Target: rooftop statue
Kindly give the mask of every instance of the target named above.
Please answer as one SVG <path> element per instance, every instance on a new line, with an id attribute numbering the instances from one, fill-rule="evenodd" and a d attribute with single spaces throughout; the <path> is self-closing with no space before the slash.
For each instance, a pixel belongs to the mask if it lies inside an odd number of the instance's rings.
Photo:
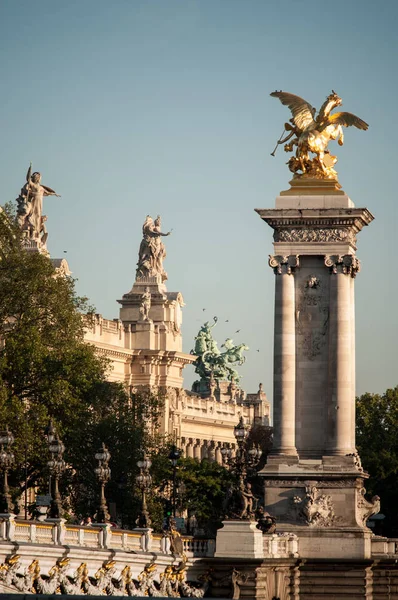
<path id="1" fill-rule="evenodd" d="M 238 382 L 241 377 L 231 365 L 242 365 L 246 359 L 242 352 L 249 350 L 248 346 L 244 344 L 234 345 L 233 340 L 229 337 L 221 346 L 225 351 L 220 351 L 216 342 L 213 337 L 212 330 L 219 320 L 215 317 L 212 325 L 208 321 L 203 325 L 195 338 L 195 348 L 190 352 L 198 357 L 195 363 L 195 372 L 203 379 L 210 379 L 211 375 L 216 379 L 221 380 L 226 380 Z"/>
<path id="2" fill-rule="evenodd" d="M 138 261 L 137 265 L 136 278 L 160 275 L 162 282 L 167 281 L 167 274 L 163 267 L 163 261 L 166 256 L 166 250 L 161 238 L 170 235 L 171 231 L 166 233 L 161 233 L 161 218 L 159 215 L 155 221 L 148 214 L 143 226 L 143 239 L 140 244 Z"/>
<path id="3" fill-rule="evenodd" d="M 45 246 L 48 235 L 45 223 L 47 219 L 42 213 L 43 207 L 43 197 L 52 195 L 60 197 L 54 190 L 41 184 L 41 174 L 37 172 L 32 173 L 32 167 L 30 164 L 26 177 L 26 183 L 23 187 L 17 200 L 17 213 L 18 223 L 21 229 L 27 237 L 37 241 L 40 246 Z"/>
<path id="4" fill-rule="evenodd" d="M 331 111 L 342 104 L 342 99 L 333 91 L 326 99 L 316 116 L 316 110 L 305 100 L 295 95 L 281 91 L 275 91 L 269 95 L 279 99 L 283 105 L 288 106 L 292 113 L 292 118 L 285 124 L 283 132 L 272 153 L 273 157 L 279 144 L 285 144 L 284 148 L 286 152 L 292 152 L 296 146 L 295 155 L 290 158 L 287 164 L 296 177 L 306 177 L 322 179 L 337 179 L 337 173 L 333 167 L 337 161 L 336 157 L 331 155 L 327 147 L 330 141 L 337 139 L 340 146 L 344 143 L 343 127 L 354 126 L 362 130 L 368 130 L 368 124 L 354 114 L 347 112 L 337 112 L 332 115 Z M 310 153 L 317 155 L 311 159 Z"/>

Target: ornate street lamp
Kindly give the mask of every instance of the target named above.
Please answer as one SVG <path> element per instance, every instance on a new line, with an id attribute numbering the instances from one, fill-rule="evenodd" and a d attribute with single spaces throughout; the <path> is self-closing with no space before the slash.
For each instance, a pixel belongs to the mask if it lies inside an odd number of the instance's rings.
<path id="1" fill-rule="evenodd" d="M 228 505 L 228 512 L 230 517 L 241 519 L 253 519 L 257 502 L 251 490 L 251 486 L 248 480 L 248 471 L 254 470 L 257 465 L 262 454 L 260 447 L 248 445 L 248 428 L 244 423 L 242 415 L 238 423 L 234 428 L 234 433 L 237 445 L 237 451 L 234 458 L 231 448 L 224 447 L 221 451 L 224 463 L 230 467 L 232 472 L 237 476 L 238 482 L 238 487 L 229 498 Z"/>
<path id="2" fill-rule="evenodd" d="M 173 482 L 172 499 L 172 503 L 173 517 L 176 518 L 176 478 L 177 464 L 181 454 L 175 445 L 173 445 L 170 453 L 168 457 L 171 462 L 173 469 Z"/>
<path id="3" fill-rule="evenodd" d="M 109 462 L 111 455 L 103 442 L 101 449 L 95 454 L 95 458 L 98 462 L 98 467 L 96 467 L 94 471 L 100 484 L 100 501 L 96 516 L 96 522 L 101 523 L 108 523 L 110 519 L 110 515 L 108 509 L 105 496 L 105 485 L 110 480 L 111 470 L 109 467 Z"/>
<path id="4" fill-rule="evenodd" d="M 48 438 L 49 442 L 49 450 L 51 454 L 51 460 L 47 463 L 50 470 L 52 488 L 52 498 L 49 513 L 49 518 L 56 519 L 61 518 L 62 512 L 62 502 L 59 490 L 59 479 L 65 469 L 66 465 L 65 461 L 63 459 L 63 454 L 65 450 L 65 446 L 59 437 L 53 424 L 51 422 L 51 434 Z"/>
<path id="5" fill-rule="evenodd" d="M 12 514 L 14 508 L 9 490 L 8 479 L 8 473 L 14 461 L 14 454 L 9 450 L 14 441 L 14 436 L 8 429 L 0 432 L 0 468 L 3 472 L 3 488 L 0 497 L 0 513 L 7 514 Z"/>
<path id="6" fill-rule="evenodd" d="M 141 510 L 136 521 L 137 528 L 150 528 L 151 522 L 149 514 L 147 510 L 146 497 L 146 493 L 150 490 L 152 483 L 152 478 L 149 471 L 152 464 L 151 461 L 144 452 L 142 459 L 137 462 L 137 466 L 139 467 L 140 471 L 136 478 L 137 487 L 141 490 L 142 497 Z"/>

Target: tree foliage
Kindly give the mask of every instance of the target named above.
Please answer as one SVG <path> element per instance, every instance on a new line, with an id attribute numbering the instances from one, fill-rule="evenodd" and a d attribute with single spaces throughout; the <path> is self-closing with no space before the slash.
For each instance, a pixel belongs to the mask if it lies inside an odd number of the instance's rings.
<path id="1" fill-rule="evenodd" d="M 366 485 L 368 491 L 371 495 L 376 494 L 381 497 L 381 510 L 386 516 L 384 527 L 384 532 L 397 536 L 398 532 L 398 520 L 396 509 L 398 502 L 398 488 L 397 484 L 398 464 L 398 386 L 393 389 L 388 389 L 383 395 L 366 393 L 357 399 L 356 433 L 357 445 L 364 469 L 369 473 L 370 477 Z"/>
<path id="2" fill-rule="evenodd" d="M 78 514 L 94 513 L 98 487 L 94 475 L 95 461 L 93 456 L 103 440 L 108 446 L 112 455 L 113 477 L 107 494 L 115 503 L 125 491 L 134 484 L 139 448 L 153 440 L 145 424 L 150 418 L 155 423 L 161 399 L 150 394 L 129 395 L 121 385 L 106 381 L 108 362 L 97 355 L 94 347 L 84 342 L 84 331 L 94 311 L 86 299 L 76 295 L 74 280 L 57 274 L 49 258 L 40 254 L 27 252 L 21 246 L 20 232 L 13 222 L 13 215 L 2 211 L 0 220 L 0 425 L 9 427 L 15 437 L 13 449 L 17 466 L 11 477 L 16 498 L 26 486 L 46 490 L 48 483 L 47 462 L 49 458 L 48 446 L 44 433 L 51 418 L 66 447 L 65 457 L 68 467 L 61 483 L 61 489 L 68 494 L 71 510 Z"/>
<path id="3" fill-rule="evenodd" d="M 152 457 L 153 492 L 149 495 L 148 506 L 156 530 L 162 529 L 165 504 L 171 494 L 172 469 L 169 459 L 170 441 L 156 435 L 156 426 L 164 401 L 161 393 L 142 392 L 131 394 L 120 384 L 107 381 L 108 362 L 98 356 L 94 347 L 84 342 L 84 332 L 94 312 L 87 299 L 76 295 L 74 280 L 57 274 L 49 258 L 23 249 L 20 234 L 11 211 L 0 212 L 0 429 L 8 426 L 15 436 L 13 448 L 16 468 L 12 471 L 10 479 L 15 500 L 21 499 L 26 486 L 42 493 L 48 492 L 49 474 L 46 466 L 50 457 L 45 432 L 51 418 L 65 446 L 64 457 L 67 467 L 60 481 L 65 511 L 78 517 L 94 514 L 97 507 L 99 486 L 95 476 L 95 454 L 103 441 L 110 451 L 112 476 L 106 488 L 106 495 L 112 512 L 123 526 L 134 527 L 140 504 L 140 496 L 134 481 L 138 471 L 137 462 L 144 448 Z M 207 534 L 214 533 L 222 517 L 225 492 L 233 478 L 228 470 L 214 462 L 180 459 L 177 480 L 180 486 L 178 509 L 196 517 L 198 524 Z M 269 446 L 271 432 L 256 430 L 252 435 L 255 442 L 264 445 L 263 450 Z"/>

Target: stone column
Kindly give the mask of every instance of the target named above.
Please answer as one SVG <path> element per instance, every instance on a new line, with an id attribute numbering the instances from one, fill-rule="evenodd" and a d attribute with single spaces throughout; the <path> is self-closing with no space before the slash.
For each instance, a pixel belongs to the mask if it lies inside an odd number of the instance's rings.
<path id="1" fill-rule="evenodd" d="M 328 455 L 344 455 L 355 452 L 355 399 L 353 383 L 354 365 L 353 316 L 353 284 L 352 279 L 359 270 L 359 262 L 354 255 L 346 255 L 342 256 L 325 256 L 325 265 L 331 269 L 330 296 L 329 333 L 329 359 L 330 363 L 329 376 L 328 419 L 328 441 L 326 450 Z"/>
<path id="2" fill-rule="evenodd" d="M 201 441 L 200 439 L 196 439 L 196 442 L 194 446 L 193 451 L 194 459 L 200 461 L 201 461 Z"/>
<path id="3" fill-rule="evenodd" d="M 201 460 L 208 459 L 208 441 L 204 439 L 201 448 Z"/>
<path id="4" fill-rule="evenodd" d="M 273 269 L 276 276 L 275 285 L 275 311 L 274 334 L 274 440 L 271 456 L 289 455 L 298 457 L 295 445 L 295 397 L 296 375 L 295 321 L 295 297 L 294 270 L 299 264 L 299 256 L 270 256 L 269 264 Z"/>
<path id="5" fill-rule="evenodd" d="M 187 456 L 186 449 L 187 441 L 185 437 L 183 437 L 182 436 L 180 445 L 181 447 L 181 453 L 183 457 L 185 457 Z"/>
<path id="6" fill-rule="evenodd" d="M 186 457 L 189 458 L 193 458 L 194 456 L 193 440 L 194 439 L 190 438 L 188 439 L 188 443 L 186 447 Z"/>
<path id="7" fill-rule="evenodd" d="M 215 443 L 213 440 L 208 442 L 208 460 L 211 462 L 215 462 Z"/>
<path id="8" fill-rule="evenodd" d="M 222 465 L 223 461 L 221 451 L 221 442 L 218 442 L 216 446 L 215 453 L 215 459 L 218 464 Z"/>
<path id="9" fill-rule="evenodd" d="M 352 405 L 352 409 L 351 434 L 353 442 L 353 446 L 356 450 L 356 435 L 355 431 L 356 415 L 356 407 L 355 403 L 356 393 L 356 353 L 355 330 L 355 275 L 351 279 L 351 354 L 352 376 L 351 384 L 352 386 L 352 396 L 353 400 Z M 360 264 L 358 260 L 358 269 L 360 268 Z"/>

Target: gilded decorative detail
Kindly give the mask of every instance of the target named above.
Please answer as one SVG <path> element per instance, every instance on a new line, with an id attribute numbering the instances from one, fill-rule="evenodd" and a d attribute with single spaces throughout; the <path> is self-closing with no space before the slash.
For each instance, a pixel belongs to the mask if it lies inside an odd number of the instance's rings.
<path id="1" fill-rule="evenodd" d="M 338 140 L 338 144 L 342 146 L 344 142 L 343 127 L 354 126 L 359 129 L 368 130 L 368 124 L 354 114 L 346 112 L 339 112 L 332 114 L 333 110 L 342 104 L 342 99 L 332 90 L 331 94 L 327 97 L 316 116 L 316 109 L 303 99 L 293 94 L 281 91 L 275 91 L 270 95 L 279 99 L 281 103 L 289 108 L 293 116 L 284 126 L 283 132 L 272 153 L 273 157 L 279 145 L 284 144 L 284 152 L 296 152 L 288 161 L 289 168 L 296 178 L 332 179 L 337 181 L 337 171 L 333 168 L 338 159 L 330 153 L 327 147 L 331 140 Z"/>
<path id="2" fill-rule="evenodd" d="M 180 597 L 190 597 L 203 598 L 209 586 L 209 576 L 202 576 L 198 582 L 188 582 L 186 576 L 186 563 L 183 559 L 178 565 L 168 565 L 159 577 L 159 582 L 155 581 L 157 566 L 153 563 L 148 564 L 134 581 L 130 566 L 125 566 L 118 575 L 115 560 L 108 560 L 90 577 L 86 562 L 81 564 L 74 573 L 70 573 L 70 559 L 65 557 L 57 560 L 55 564 L 45 576 L 41 574 L 40 563 L 38 559 L 33 560 L 25 569 L 21 570 L 20 555 L 15 555 L 7 558 L 5 562 L 0 565 L 0 583 L 18 592 L 38 594 L 97 595 L 119 596 Z"/>

